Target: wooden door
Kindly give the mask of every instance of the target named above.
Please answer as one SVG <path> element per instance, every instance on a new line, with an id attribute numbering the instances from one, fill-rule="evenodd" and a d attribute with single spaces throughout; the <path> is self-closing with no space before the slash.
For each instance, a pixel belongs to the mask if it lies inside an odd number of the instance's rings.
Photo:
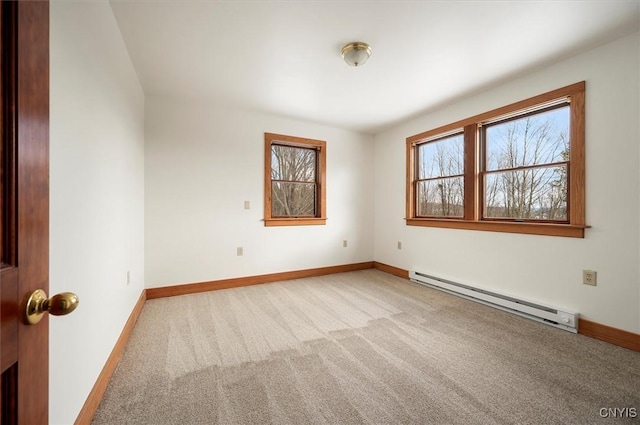
<path id="1" fill-rule="evenodd" d="M 0 8 L 1 39 L 0 46 L 0 119 L 2 142 L 0 146 L 0 300 L 1 331 L 0 336 L 1 405 L 0 416 L 2 424 L 46 425 L 48 421 L 48 314 L 36 325 L 24 325 L 23 317 L 26 300 L 32 291 L 39 288 L 48 292 L 49 244 L 49 3 L 45 1 L 25 1 L 17 2 L 1 1 Z"/>

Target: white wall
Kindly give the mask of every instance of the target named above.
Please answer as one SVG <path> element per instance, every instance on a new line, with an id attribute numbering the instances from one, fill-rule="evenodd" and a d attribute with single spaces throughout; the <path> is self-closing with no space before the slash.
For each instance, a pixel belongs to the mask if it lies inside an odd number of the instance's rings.
<path id="1" fill-rule="evenodd" d="M 145 228 L 146 277 L 147 287 L 162 286 L 369 261 L 373 260 L 373 137 L 333 128 L 225 106 L 207 106 L 181 103 L 171 99 L 148 97 L 146 101 Z M 325 140 L 327 144 L 327 224 L 323 226 L 264 227 L 264 132 Z M 236 248 L 241 246 L 245 249 L 242 257 L 236 256 Z M 251 201 L 251 210 L 243 210 L 244 200 Z M 348 239 L 348 248 L 342 248 L 342 239 Z"/>
<path id="2" fill-rule="evenodd" d="M 418 267 L 429 273 L 578 311 L 587 319 L 633 332 L 640 333 L 640 293 L 639 246 L 640 198 L 639 65 L 639 37 L 637 33 L 598 48 L 430 113 L 375 136 L 375 260 L 406 269 Z M 523 235 L 435 228 L 405 226 L 405 139 L 409 136 L 586 79 L 586 220 L 590 226 L 584 239 Z M 595 269 L 598 273 L 598 287 L 582 285 L 581 269 Z M 403 241 L 403 250 L 396 250 L 396 242 Z"/>
<path id="3" fill-rule="evenodd" d="M 51 2 L 50 116 L 51 120 L 50 151 L 51 164 L 50 183 L 50 293 L 72 291 L 78 294 L 81 304 L 72 315 L 50 318 L 50 424 L 73 423 L 113 348 L 144 286 L 144 96 L 108 2 Z M 126 271 L 131 271 L 131 283 L 127 285 Z"/>

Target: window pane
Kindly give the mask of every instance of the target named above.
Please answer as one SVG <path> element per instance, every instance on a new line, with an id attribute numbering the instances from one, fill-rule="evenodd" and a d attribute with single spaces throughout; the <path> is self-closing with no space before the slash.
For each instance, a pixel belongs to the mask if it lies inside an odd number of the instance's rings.
<path id="1" fill-rule="evenodd" d="M 417 216 L 423 216 L 462 217 L 464 212 L 463 198 L 464 188 L 464 182 L 463 177 L 456 177 L 452 178 L 444 178 L 418 182 L 417 189 Z"/>
<path id="2" fill-rule="evenodd" d="M 272 180 L 296 181 L 303 182 L 315 182 L 316 178 L 316 149 L 311 149 L 277 145 L 272 145 L 271 154 L 271 172 Z"/>
<path id="3" fill-rule="evenodd" d="M 503 172 L 498 172 L 485 175 L 485 203 L 484 218 L 490 218 L 529 219 L 567 221 L 567 173 L 568 169 L 567 164 L 560 165 Z"/>
<path id="4" fill-rule="evenodd" d="M 494 125 L 485 127 L 486 155 L 486 171 L 567 161 L 569 160 L 570 109 L 568 105 L 555 109 Z"/>
<path id="5" fill-rule="evenodd" d="M 316 183 L 310 183 L 278 182 L 272 182 L 272 189 L 271 193 L 272 199 L 272 217 L 299 216 L 316 216 Z"/>
<path id="6" fill-rule="evenodd" d="M 459 175 L 463 174 L 464 160 L 464 139 L 463 134 L 457 134 L 437 141 L 423 143 L 418 146 L 418 179 Z"/>

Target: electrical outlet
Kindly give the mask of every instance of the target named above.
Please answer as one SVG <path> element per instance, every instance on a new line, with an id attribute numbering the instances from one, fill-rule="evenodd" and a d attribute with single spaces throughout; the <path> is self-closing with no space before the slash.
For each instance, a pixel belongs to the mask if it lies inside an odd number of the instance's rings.
<path id="1" fill-rule="evenodd" d="M 597 282 L 597 272 L 592 270 L 583 270 L 583 284 L 587 285 L 596 286 Z"/>
<path id="2" fill-rule="evenodd" d="M 397 243 L 397 248 L 398 250 L 402 250 L 402 243 L 403 242 L 399 241 Z"/>
<path id="3" fill-rule="evenodd" d="M 249 210 L 250 208 L 250 201 L 244 201 L 244 208 L 245 210 Z"/>
<path id="4" fill-rule="evenodd" d="M 237 256 L 243 256 L 243 247 L 237 247 Z"/>
<path id="5" fill-rule="evenodd" d="M 130 277 L 131 279 L 131 272 L 129 271 L 127 271 L 127 285 L 129 285 L 131 280 Z"/>
<path id="6" fill-rule="evenodd" d="M 343 247 L 346 248 L 348 246 L 348 242 L 345 238 L 345 240 L 343 240 Z"/>

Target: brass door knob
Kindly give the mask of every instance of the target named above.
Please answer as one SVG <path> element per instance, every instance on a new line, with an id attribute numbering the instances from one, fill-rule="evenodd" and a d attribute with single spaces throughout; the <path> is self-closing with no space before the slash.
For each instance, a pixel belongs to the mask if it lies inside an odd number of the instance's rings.
<path id="1" fill-rule="evenodd" d="M 65 315 L 74 311 L 77 307 L 79 303 L 79 299 L 76 294 L 69 292 L 60 293 L 49 298 L 43 290 L 39 289 L 30 294 L 26 305 L 25 316 L 25 323 L 32 325 L 37 324 L 41 319 L 44 313 L 48 312 L 53 315 Z"/>

